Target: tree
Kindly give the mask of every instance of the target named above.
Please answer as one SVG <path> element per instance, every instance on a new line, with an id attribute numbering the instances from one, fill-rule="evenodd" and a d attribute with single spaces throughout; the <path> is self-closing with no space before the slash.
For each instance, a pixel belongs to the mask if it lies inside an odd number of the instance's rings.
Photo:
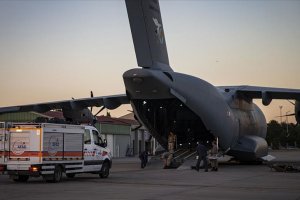
<path id="1" fill-rule="evenodd" d="M 276 121 L 275 120 L 271 120 L 267 125 L 268 125 L 267 130 L 267 134 L 266 139 L 268 143 L 268 145 L 272 147 L 274 149 L 278 149 L 283 146 L 285 147 L 297 145 L 297 147 L 300 147 L 300 126 L 295 126 L 294 124 L 290 123 L 291 124 L 284 123 L 280 124 Z"/>
<path id="2" fill-rule="evenodd" d="M 277 121 L 273 120 L 271 120 L 267 125 L 267 134 L 266 138 L 268 145 L 272 147 L 274 149 L 279 149 L 280 145 L 280 140 L 282 132 L 282 127 Z"/>

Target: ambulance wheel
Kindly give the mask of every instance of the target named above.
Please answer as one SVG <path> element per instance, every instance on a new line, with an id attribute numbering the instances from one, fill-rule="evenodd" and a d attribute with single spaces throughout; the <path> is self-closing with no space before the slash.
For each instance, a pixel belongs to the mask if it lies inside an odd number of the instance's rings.
<path id="1" fill-rule="evenodd" d="M 75 173 L 69 173 L 65 175 L 69 178 L 74 178 L 75 177 Z"/>
<path id="2" fill-rule="evenodd" d="M 101 178 L 107 178 L 109 176 L 110 168 L 110 167 L 108 162 L 104 162 L 101 169 L 100 174 L 99 174 Z"/>
<path id="3" fill-rule="evenodd" d="M 29 176 L 27 175 L 20 175 L 15 178 L 12 179 L 16 182 L 27 182 L 29 178 Z"/>
<path id="4" fill-rule="evenodd" d="M 53 182 L 60 182 L 62 179 L 62 170 L 61 166 L 56 166 L 55 169 L 53 177 Z"/>
<path id="5" fill-rule="evenodd" d="M 54 174 L 52 175 L 45 175 L 44 178 L 46 181 L 47 182 L 51 182 L 53 183 L 60 182 L 62 178 L 62 170 L 61 166 L 56 166 L 54 172 Z"/>

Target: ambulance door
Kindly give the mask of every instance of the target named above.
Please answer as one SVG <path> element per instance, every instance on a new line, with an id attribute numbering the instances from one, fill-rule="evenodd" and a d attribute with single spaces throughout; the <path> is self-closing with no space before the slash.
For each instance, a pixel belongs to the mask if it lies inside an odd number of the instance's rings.
<path id="1" fill-rule="evenodd" d="M 84 138 L 84 171 L 87 172 L 91 172 L 95 171 L 94 163 L 94 159 L 95 153 L 93 149 L 94 149 L 94 147 L 92 137 L 92 133 L 90 129 L 85 129 Z"/>
<path id="2" fill-rule="evenodd" d="M 100 136 L 99 135 L 98 131 L 94 130 L 92 130 L 93 139 L 94 143 L 93 150 L 95 151 L 94 162 L 95 166 L 94 166 L 96 171 L 100 171 L 102 166 L 103 161 L 102 154 L 103 148 L 100 146 L 104 143 L 103 142 Z"/>

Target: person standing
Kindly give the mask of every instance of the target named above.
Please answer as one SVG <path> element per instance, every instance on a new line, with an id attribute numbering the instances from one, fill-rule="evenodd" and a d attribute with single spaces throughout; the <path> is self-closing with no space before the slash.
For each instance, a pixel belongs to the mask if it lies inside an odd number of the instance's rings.
<path id="1" fill-rule="evenodd" d="M 200 164 L 203 159 L 203 165 L 206 173 L 208 171 L 207 156 L 207 150 L 208 150 L 206 146 L 204 145 L 202 141 L 198 143 L 196 150 L 197 151 L 198 159 L 196 165 L 196 169 L 199 173 Z"/>
<path id="2" fill-rule="evenodd" d="M 141 168 L 145 168 L 147 164 L 148 160 L 148 152 L 147 151 L 143 151 L 139 156 L 139 157 L 141 161 Z"/>
<path id="3" fill-rule="evenodd" d="M 218 148 L 217 141 L 215 140 L 213 140 L 212 144 L 212 148 L 210 154 L 210 161 L 212 168 L 211 172 L 212 171 L 218 171 L 218 162 L 217 158 L 218 152 Z"/>
<path id="4" fill-rule="evenodd" d="M 166 165 L 165 169 L 166 168 L 170 168 L 173 158 L 174 150 L 175 146 L 176 136 L 173 132 L 170 132 L 168 136 L 168 154 L 169 152 Z"/>
<path id="5" fill-rule="evenodd" d="M 167 151 L 165 152 L 162 154 L 161 153 L 161 158 L 163 161 L 163 169 L 168 169 L 169 168 L 168 164 L 168 160 L 170 153 Z"/>
<path id="6" fill-rule="evenodd" d="M 174 153 L 175 144 L 176 140 L 176 135 L 172 132 L 170 132 L 168 136 L 168 150 L 170 153 Z"/>

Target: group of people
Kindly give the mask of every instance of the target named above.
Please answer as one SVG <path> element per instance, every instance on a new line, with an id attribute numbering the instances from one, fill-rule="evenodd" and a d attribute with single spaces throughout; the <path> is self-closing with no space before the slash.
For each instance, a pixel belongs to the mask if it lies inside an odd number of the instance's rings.
<path id="1" fill-rule="evenodd" d="M 208 170 L 208 159 L 209 159 L 212 169 L 210 170 L 214 171 L 218 171 L 218 162 L 217 158 L 218 154 L 218 147 L 217 140 L 213 140 L 211 145 L 211 149 L 209 150 L 207 146 L 201 140 L 198 144 L 196 149 L 197 157 L 198 157 L 197 162 L 195 168 L 199 172 L 201 160 L 202 162 L 203 160 L 203 166 L 206 173 Z M 176 139 L 176 135 L 172 132 L 170 132 L 168 138 L 168 151 L 162 154 L 161 159 L 163 160 L 164 164 L 163 169 L 171 168 L 175 146 Z M 140 153 L 139 157 L 141 161 L 141 168 L 145 168 L 148 162 L 148 151 L 144 151 Z"/>
<path id="2" fill-rule="evenodd" d="M 162 157 L 161 157 L 164 162 L 164 167 L 162 168 L 166 169 L 171 168 L 171 163 L 172 163 L 175 146 L 176 136 L 173 132 L 170 132 L 168 138 L 168 151 L 162 154 Z M 148 162 L 148 151 L 145 150 L 139 154 L 139 157 L 141 161 L 141 168 L 145 168 Z"/>
<path id="3" fill-rule="evenodd" d="M 199 142 L 196 149 L 197 155 L 198 157 L 195 169 L 199 172 L 201 160 L 202 162 L 203 160 L 203 166 L 206 173 L 208 170 L 208 157 L 210 162 L 212 169 L 210 170 L 214 171 L 218 171 L 218 162 L 217 158 L 218 152 L 218 147 L 217 142 L 215 139 L 212 143 L 212 147 L 208 156 L 208 150 L 207 146 L 202 142 Z"/>

